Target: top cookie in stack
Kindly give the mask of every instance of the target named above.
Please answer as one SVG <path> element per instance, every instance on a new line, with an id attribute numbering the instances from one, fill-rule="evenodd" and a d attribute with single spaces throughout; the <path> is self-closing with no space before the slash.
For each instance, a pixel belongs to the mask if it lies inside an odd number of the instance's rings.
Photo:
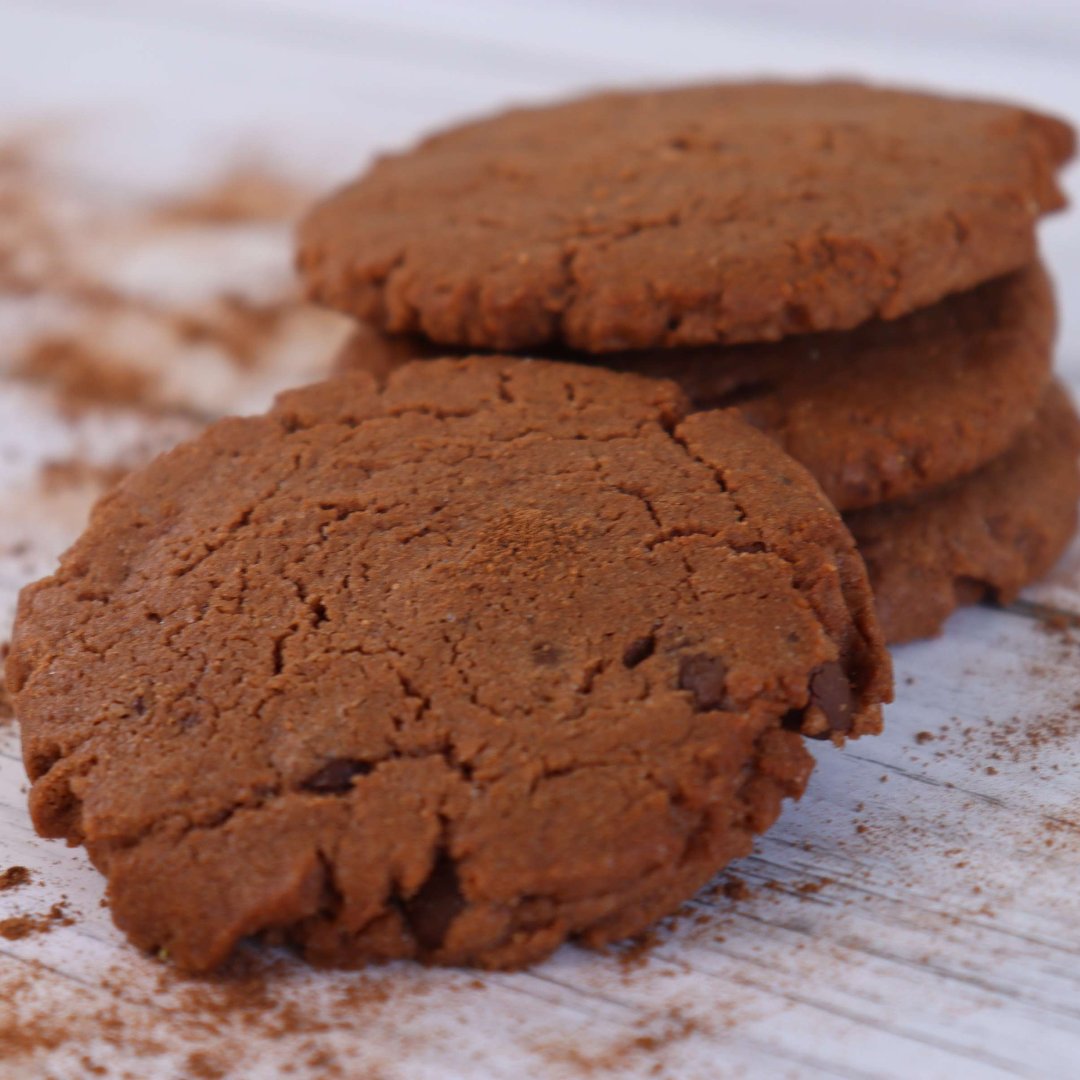
<path id="1" fill-rule="evenodd" d="M 359 317 L 376 331 L 359 334 L 342 363 L 378 371 L 410 357 L 473 349 L 526 350 L 673 377 L 700 409 L 736 404 L 812 471 L 859 537 L 874 579 L 886 632 L 893 641 L 933 633 L 955 604 L 991 593 L 1006 598 L 1048 566 L 1072 533 L 1079 484 L 1075 464 L 1077 422 L 1068 401 L 1048 398 L 1054 323 L 1053 291 L 1037 259 L 1035 227 L 1040 216 L 1065 204 L 1054 173 L 1074 153 L 1074 132 L 1060 121 L 1019 107 L 841 83 L 750 83 L 637 93 L 607 93 L 552 107 L 517 110 L 436 135 L 405 154 L 390 156 L 314 209 L 301 229 L 299 264 L 313 298 Z M 957 509 L 956 535 L 979 539 L 960 542 L 941 530 L 942 506 Z M 1051 488 L 1030 481 L 1050 472 L 1061 480 Z M 993 465 L 995 483 L 977 479 Z"/>

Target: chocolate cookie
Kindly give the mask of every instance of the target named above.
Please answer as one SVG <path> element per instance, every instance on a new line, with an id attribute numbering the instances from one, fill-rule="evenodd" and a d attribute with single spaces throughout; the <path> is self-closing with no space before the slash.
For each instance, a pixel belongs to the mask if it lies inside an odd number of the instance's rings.
<path id="1" fill-rule="evenodd" d="M 846 529 L 804 470 L 732 412 L 688 416 L 675 384 L 571 365 L 489 358 L 414 364 L 394 372 L 384 388 L 359 374 L 284 395 L 266 417 L 226 420 L 127 479 L 103 500 L 55 575 L 24 590 L 6 676 L 22 726 L 33 819 L 41 833 L 83 843 L 108 880 L 113 916 L 134 941 L 196 971 L 218 965 L 242 936 L 260 933 L 295 943 L 317 962 L 348 963 L 412 956 L 435 962 L 514 966 L 540 958 L 568 937 L 599 944 L 635 932 L 679 904 L 775 819 L 782 797 L 799 795 L 812 765 L 798 730 L 824 735 L 876 731 L 891 681 L 862 564 Z"/>
<path id="2" fill-rule="evenodd" d="M 895 318 L 1033 261 L 1037 217 L 1065 204 L 1054 173 L 1074 152 L 1074 132 L 1062 121 L 1008 105 L 832 82 L 719 84 L 672 90 L 606 93 L 549 107 L 516 110 L 431 136 L 409 152 L 383 157 L 362 177 L 319 204 L 300 227 L 298 263 L 311 297 L 392 333 L 420 334 L 440 343 L 499 349 L 524 349 L 558 342 L 588 352 L 770 340 L 797 333 L 850 328 L 873 317 Z"/>
<path id="3" fill-rule="evenodd" d="M 845 511 L 908 496 L 970 473 L 1003 452 L 1032 421 L 1050 377 L 1055 316 L 1053 292 L 1045 269 L 1037 264 L 891 322 L 874 320 L 852 331 L 796 336 L 774 343 L 606 354 L 604 366 L 678 381 L 697 410 L 737 405 L 750 422 L 767 432 L 814 475 L 834 504 Z M 339 370 L 366 370 L 380 378 L 412 357 L 445 353 L 445 348 L 414 338 L 388 338 L 362 328 L 344 348 L 338 362 Z"/>
<path id="4" fill-rule="evenodd" d="M 1009 603 L 1022 587 L 1048 571 L 1075 533 L 1080 492 L 1080 421 L 1064 390 L 1056 384 L 1049 390 L 1033 424 L 1022 434 L 1011 449 L 980 471 L 920 497 L 845 515 L 865 559 L 877 600 L 878 614 L 888 641 L 894 643 L 937 634 L 948 615 L 959 606 L 988 597 Z"/>

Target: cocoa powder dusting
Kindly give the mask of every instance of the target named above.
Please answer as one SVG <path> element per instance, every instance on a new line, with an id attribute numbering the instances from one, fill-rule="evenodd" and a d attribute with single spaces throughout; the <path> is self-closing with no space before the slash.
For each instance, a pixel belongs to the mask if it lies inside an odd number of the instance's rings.
<path id="1" fill-rule="evenodd" d="M 321 1038 L 328 1035 L 348 1035 L 391 1016 L 406 1021 L 423 1007 L 416 979 L 409 975 L 343 976 L 332 990 L 321 989 L 317 1007 L 311 1006 L 306 971 L 296 961 L 240 955 L 224 972 L 204 980 L 188 980 L 163 967 L 156 978 L 128 964 L 112 968 L 82 995 L 53 995 L 47 991 L 58 975 L 33 960 L 20 970 L 0 966 L 0 1061 L 38 1062 L 51 1053 L 80 1049 L 94 1042 L 123 1053 L 124 1060 L 175 1062 L 168 1073 L 203 1080 L 235 1075 L 249 1062 L 254 1040 L 271 1056 L 279 1075 L 299 1074 L 329 1078 L 382 1075 L 382 1062 L 370 1057 L 359 1064 L 354 1053 L 345 1059 Z M 101 1064 L 92 1058 L 83 1066 L 91 1072 Z M 466 988 L 454 986 L 447 991 L 455 994 Z"/>
<path id="2" fill-rule="evenodd" d="M 591 1077 L 623 1075 L 627 1070 L 648 1067 L 648 1075 L 674 1080 L 679 1074 L 666 1068 L 665 1056 L 678 1044 L 698 1035 L 708 1035 L 708 1027 L 699 1019 L 689 1017 L 676 1007 L 643 1021 L 647 1029 L 644 1033 L 620 1036 L 597 1048 L 561 1041 L 537 1047 L 551 1065 L 572 1067 L 578 1076 Z"/>
<path id="3" fill-rule="evenodd" d="M 152 399 L 151 384 L 148 375 L 123 367 L 117 360 L 101 354 L 84 342 L 72 337 L 44 337 L 31 344 L 16 361 L 11 373 L 15 378 L 50 387 L 68 411 L 78 414 L 93 406 L 149 408 Z"/>

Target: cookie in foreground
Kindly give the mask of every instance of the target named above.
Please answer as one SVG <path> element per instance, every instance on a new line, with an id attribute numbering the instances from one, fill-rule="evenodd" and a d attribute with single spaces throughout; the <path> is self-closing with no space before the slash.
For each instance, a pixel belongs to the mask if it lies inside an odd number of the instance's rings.
<path id="1" fill-rule="evenodd" d="M 519 351 L 558 344 L 589 352 L 773 340 L 792 334 L 850 328 L 874 317 L 894 318 L 1026 265 L 1035 259 L 1037 219 L 1065 204 L 1055 173 L 1075 152 L 1075 134 L 1065 122 L 1021 107 L 845 82 L 749 82 L 598 94 L 554 105 L 517 109 L 440 132 L 402 153 L 383 156 L 369 171 L 316 206 L 299 229 L 298 264 L 311 297 L 391 333 L 417 334 L 446 345 Z"/>
<path id="2" fill-rule="evenodd" d="M 569 938 L 596 945 L 634 933 L 679 905 L 775 820 L 783 798 L 801 794 L 812 764 L 800 732 L 837 738 L 876 731 L 892 683 L 862 563 L 841 520 L 803 469 L 731 411 L 691 415 L 675 384 L 578 366 L 495 357 L 406 364 L 381 387 L 361 373 L 283 395 L 267 416 L 225 420 L 126 479 L 101 501 L 56 574 L 23 590 L 6 679 L 21 723 L 33 821 L 42 834 L 82 844 L 108 880 L 113 917 L 132 941 L 196 972 L 214 968 L 248 934 L 291 942 L 315 963 L 355 964 L 408 956 L 435 963 L 512 967 L 538 960 Z"/>

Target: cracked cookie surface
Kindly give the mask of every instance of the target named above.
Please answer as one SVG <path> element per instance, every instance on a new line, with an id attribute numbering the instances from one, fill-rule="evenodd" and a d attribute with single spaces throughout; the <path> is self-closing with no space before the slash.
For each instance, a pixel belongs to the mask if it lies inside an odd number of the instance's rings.
<path id="1" fill-rule="evenodd" d="M 292 942 L 316 963 L 351 964 L 396 957 L 510 967 L 541 958 L 569 937 L 597 944 L 635 932 L 678 905 L 774 820 L 783 797 L 800 795 L 812 764 L 799 733 L 838 737 L 877 730 L 891 681 L 862 564 L 839 518 L 803 469 L 731 411 L 692 415 L 674 384 L 573 365 L 487 357 L 417 363 L 396 370 L 382 387 L 360 373 L 283 395 L 267 416 L 223 421 L 125 480 L 103 500 L 55 575 L 24 590 L 6 676 L 22 726 L 33 822 L 42 833 L 82 843 L 108 879 L 113 918 L 140 947 L 163 950 L 186 970 L 212 969 L 247 934 Z"/>
<path id="2" fill-rule="evenodd" d="M 977 472 L 921 496 L 853 513 L 845 516 L 867 564 L 886 640 L 895 643 L 938 634 L 946 618 L 958 607 L 990 597 L 1006 604 L 1016 598 L 1021 588 L 1045 574 L 1062 553 L 1075 532 L 1080 491 L 1080 418 L 1061 384 L 1051 385 L 1034 420 L 1006 452 Z"/>
<path id="3" fill-rule="evenodd" d="M 970 473 L 1005 451 L 1033 419 L 1050 379 L 1055 319 L 1054 294 L 1045 268 L 1037 264 L 893 321 L 874 320 L 851 331 L 794 336 L 775 343 L 607 354 L 598 360 L 609 368 L 677 381 L 696 410 L 735 405 L 752 424 L 765 431 L 813 474 L 833 503 L 844 511 L 914 495 Z M 380 378 L 415 357 L 445 355 L 444 348 L 418 338 L 390 338 L 361 327 L 343 349 L 337 363 L 338 370 L 366 370 Z M 590 363 L 599 359 L 575 353 L 561 358 Z"/>
<path id="4" fill-rule="evenodd" d="M 313 299 L 355 315 L 390 333 L 420 334 L 444 345 L 523 350 L 556 342 L 588 352 L 770 340 L 797 333 L 847 329 L 874 317 L 894 318 L 1032 262 L 1037 218 L 1065 204 L 1054 173 L 1074 152 L 1074 134 L 1066 123 L 1022 108 L 837 82 L 720 84 L 647 92 L 610 92 L 547 107 L 520 109 L 435 134 L 410 151 L 381 158 L 366 174 L 318 204 L 299 229 L 298 265 Z"/>

